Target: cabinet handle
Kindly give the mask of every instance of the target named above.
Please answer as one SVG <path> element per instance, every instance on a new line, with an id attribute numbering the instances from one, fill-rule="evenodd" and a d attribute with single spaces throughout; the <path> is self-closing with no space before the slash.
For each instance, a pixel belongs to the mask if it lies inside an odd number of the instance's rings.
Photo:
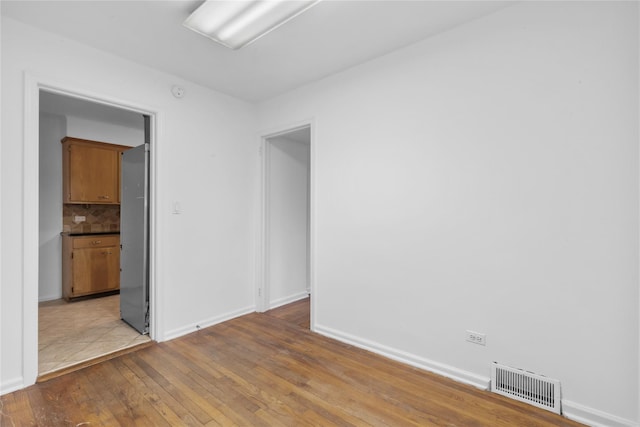
<path id="1" fill-rule="evenodd" d="M 105 255 L 109 255 L 113 253 L 110 251 L 103 251 L 102 254 Z"/>
<path id="2" fill-rule="evenodd" d="M 100 240 L 95 240 L 90 243 L 94 245 L 100 244 L 103 242 Z"/>
<path id="3" fill-rule="evenodd" d="M 110 196 L 106 195 L 100 195 L 99 194 L 98 199 L 110 199 Z"/>

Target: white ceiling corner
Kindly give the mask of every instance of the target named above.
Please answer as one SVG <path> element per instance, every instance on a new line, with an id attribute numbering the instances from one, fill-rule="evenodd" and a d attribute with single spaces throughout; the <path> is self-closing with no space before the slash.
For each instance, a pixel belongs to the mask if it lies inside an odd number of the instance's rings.
<path id="1" fill-rule="evenodd" d="M 177 76 L 232 96 L 250 101 L 261 101 L 385 54 L 456 26 L 494 12 L 509 5 L 509 1 L 353 0 L 325 0 L 247 47 L 236 51 L 230 50 L 182 26 L 182 22 L 202 2 L 194 1 L 141 0 L 137 1 L 50 1 L 1 0 L 0 7 L 2 15 Z"/>

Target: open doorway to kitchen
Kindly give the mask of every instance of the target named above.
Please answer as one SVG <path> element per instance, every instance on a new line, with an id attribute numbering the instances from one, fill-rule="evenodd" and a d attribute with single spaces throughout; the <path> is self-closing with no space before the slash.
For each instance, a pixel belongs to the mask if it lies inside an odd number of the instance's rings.
<path id="1" fill-rule="evenodd" d="M 39 201 L 38 302 L 38 379 L 42 380 L 130 350 L 137 346 L 150 344 L 150 337 L 140 333 L 121 320 L 119 287 L 121 243 L 120 165 L 122 153 L 133 147 L 144 145 L 149 137 L 149 115 L 53 91 L 39 90 L 39 137 Z M 99 194 L 91 194 L 88 183 L 98 179 Z"/>
<path id="2" fill-rule="evenodd" d="M 298 323 L 310 328 L 310 301 L 312 297 L 311 210 L 311 124 L 306 124 L 263 137 L 262 151 L 263 157 L 263 205 L 262 220 L 263 238 L 262 259 L 263 263 L 262 280 L 258 288 L 259 310 L 264 311 L 277 309 L 285 315 L 288 307 Z M 300 313 L 307 319 L 300 319 Z"/>

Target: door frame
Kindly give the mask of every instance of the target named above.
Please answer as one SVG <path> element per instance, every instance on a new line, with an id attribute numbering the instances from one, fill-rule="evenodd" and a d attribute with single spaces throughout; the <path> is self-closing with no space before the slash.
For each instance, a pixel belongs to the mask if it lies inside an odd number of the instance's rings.
<path id="1" fill-rule="evenodd" d="M 24 104 L 23 201 L 23 265 L 22 269 L 23 281 L 23 341 L 22 356 L 23 386 L 27 386 L 35 383 L 38 375 L 38 320 L 39 266 L 39 138 L 39 99 L 40 91 L 45 91 L 134 112 L 150 116 L 151 123 L 150 142 L 152 154 L 150 164 L 150 237 L 149 241 L 150 319 L 150 338 L 156 341 L 161 329 L 161 320 L 156 308 L 161 306 L 160 293 L 156 286 L 156 228 L 157 224 L 156 215 L 158 203 L 156 196 L 157 169 L 158 159 L 156 150 L 160 136 L 158 131 L 161 113 L 153 108 L 126 100 L 76 87 L 71 83 L 25 73 L 24 80 Z"/>
<path id="2" fill-rule="evenodd" d="M 260 202 L 257 268 L 255 296 L 256 300 L 256 311 L 261 312 L 269 310 L 269 243 L 270 239 L 269 232 L 269 182 L 270 166 L 269 162 L 270 146 L 269 139 L 305 128 L 310 128 L 309 182 L 308 186 L 309 196 L 308 271 L 309 290 L 312 296 L 310 310 L 310 327 L 313 332 L 315 328 L 315 309 L 318 293 L 315 276 L 316 233 L 315 196 L 315 166 L 316 162 L 315 119 L 308 119 L 295 123 L 281 126 L 262 132 L 260 136 Z"/>

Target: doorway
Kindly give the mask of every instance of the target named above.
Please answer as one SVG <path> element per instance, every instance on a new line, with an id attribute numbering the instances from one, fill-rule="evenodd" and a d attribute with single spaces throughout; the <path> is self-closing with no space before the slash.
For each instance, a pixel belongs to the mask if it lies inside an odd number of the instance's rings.
<path id="1" fill-rule="evenodd" d="M 141 111 L 135 111 L 98 100 L 38 88 L 38 139 L 39 151 L 37 159 L 39 174 L 38 208 L 39 212 L 39 251 L 37 260 L 38 282 L 38 342 L 37 373 L 40 380 L 84 365 L 90 360 L 103 357 L 108 354 L 121 353 L 136 346 L 150 343 L 150 337 L 139 333 L 121 321 L 120 296 L 117 292 L 102 293 L 91 297 L 80 297 L 69 303 L 62 298 L 61 261 L 61 232 L 78 236 L 94 235 L 107 236 L 120 236 L 120 205 L 62 204 L 62 146 L 59 139 L 66 136 L 132 147 L 143 145 L 151 140 L 151 115 Z"/>
<path id="2" fill-rule="evenodd" d="M 263 215 L 262 282 L 258 289 L 259 311 L 267 311 L 312 297 L 312 268 L 311 202 L 312 158 L 311 125 L 307 124 L 263 137 Z"/>

